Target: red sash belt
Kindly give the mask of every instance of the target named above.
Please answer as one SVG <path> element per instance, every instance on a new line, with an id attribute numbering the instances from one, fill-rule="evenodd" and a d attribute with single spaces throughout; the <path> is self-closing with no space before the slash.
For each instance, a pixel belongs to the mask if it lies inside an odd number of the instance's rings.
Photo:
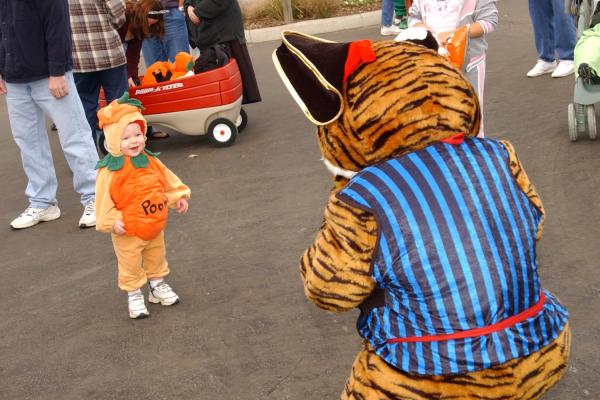
<path id="1" fill-rule="evenodd" d="M 442 341 L 446 340 L 470 338 L 483 336 L 495 332 L 503 330 L 538 314 L 544 306 L 546 297 L 543 291 L 540 294 L 538 303 L 526 310 L 520 313 L 494 324 L 480 328 L 476 328 L 464 331 L 460 331 L 450 334 L 440 334 L 436 335 L 388 339 L 386 343 L 403 343 L 426 342 Z"/>

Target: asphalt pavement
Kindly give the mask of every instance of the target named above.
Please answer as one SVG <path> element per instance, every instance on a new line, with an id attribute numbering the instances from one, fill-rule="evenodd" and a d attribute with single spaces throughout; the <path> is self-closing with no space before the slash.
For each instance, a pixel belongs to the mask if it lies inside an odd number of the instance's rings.
<path id="1" fill-rule="evenodd" d="M 61 219 L 21 231 L 11 231 L 8 223 L 27 206 L 24 194 L 26 182 L 17 148 L 11 137 L 4 99 L 0 101 L 0 272 L 0 400 L 163 399 L 249 400 L 267 399 L 320 400 L 338 398 L 360 343 L 354 327 L 357 311 L 337 315 L 319 310 L 305 299 L 298 269 L 299 256 L 312 241 L 320 223 L 332 178 L 320 159 L 314 127 L 304 117 L 280 81 L 270 60 L 277 41 L 249 45 L 264 102 L 245 106 L 250 123 L 232 148 L 216 149 L 205 138 L 173 134 L 169 139 L 151 142 L 151 150 L 162 152 L 160 158 L 193 189 L 188 215 L 172 213 L 166 233 L 167 253 L 172 272 L 170 282 L 183 301 L 172 309 L 151 305 L 149 319 L 134 321 L 127 317 L 126 296 L 117 289 L 115 259 L 109 235 L 76 228 L 82 209 L 72 187 L 72 177 L 61 152 L 55 132 L 50 132 L 59 184 L 58 200 L 63 214 Z M 600 399 L 599 315 L 600 311 L 600 173 L 600 143 L 584 139 L 570 143 L 567 132 L 567 106 L 573 95 L 573 78 L 525 78 L 536 59 L 526 1 L 504 0 L 498 4 L 501 13 L 499 29 L 490 35 L 484 111 L 487 136 L 511 140 L 546 206 L 547 220 L 537 252 L 542 283 L 568 306 L 573 336 L 571 363 L 565 378 L 543 399 Z M 378 26 L 320 35 L 331 40 L 381 39 Z"/>

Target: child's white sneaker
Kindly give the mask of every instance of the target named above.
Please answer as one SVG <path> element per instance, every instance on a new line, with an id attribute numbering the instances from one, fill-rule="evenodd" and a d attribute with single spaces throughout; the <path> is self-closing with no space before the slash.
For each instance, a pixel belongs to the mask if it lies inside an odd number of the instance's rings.
<path id="1" fill-rule="evenodd" d="M 59 218 L 61 214 L 60 210 L 57 205 L 51 205 L 45 208 L 41 208 L 29 207 L 10 223 L 11 227 L 14 229 L 21 229 L 30 227 L 35 225 L 43 221 L 49 221 L 54 220 Z"/>
<path id="2" fill-rule="evenodd" d="M 533 68 L 527 72 L 527 77 L 535 77 L 554 72 L 557 67 L 556 61 L 549 62 L 539 59 Z"/>
<path id="3" fill-rule="evenodd" d="M 95 202 L 91 201 L 85 205 L 83 213 L 79 221 L 79 228 L 87 228 L 92 227 L 96 225 Z"/>
<path id="4" fill-rule="evenodd" d="M 179 302 L 179 298 L 178 296 L 167 283 L 162 280 L 153 287 L 150 283 L 149 297 L 148 299 L 150 303 L 158 304 L 159 303 L 164 306 L 170 306 L 175 304 Z"/>
<path id="5" fill-rule="evenodd" d="M 138 292 L 128 294 L 128 299 L 129 317 L 133 319 L 140 319 L 148 317 L 149 313 L 145 305 L 144 297 L 141 291 L 136 291 Z"/>

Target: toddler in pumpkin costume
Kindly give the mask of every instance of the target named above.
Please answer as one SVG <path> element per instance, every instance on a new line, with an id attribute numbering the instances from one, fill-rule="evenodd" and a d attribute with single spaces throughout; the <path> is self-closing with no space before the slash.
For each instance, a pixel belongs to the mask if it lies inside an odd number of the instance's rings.
<path id="1" fill-rule="evenodd" d="M 170 272 L 165 256 L 164 231 L 169 207 L 175 207 L 180 214 L 187 212 L 190 189 L 151 152 L 145 148 L 147 123 L 140 112 L 143 108 L 139 100 L 129 98 L 127 91 L 123 96 L 98 111 L 99 126 L 104 130 L 106 146 L 109 154 L 97 164 L 96 197 L 97 231 L 111 233 L 118 264 L 118 287 L 128 293 L 129 318 L 144 318 L 149 315 L 141 289 L 149 280 L 149 302 L 168 306 L 178 303 L 179 298 L 163 278 Z"/>

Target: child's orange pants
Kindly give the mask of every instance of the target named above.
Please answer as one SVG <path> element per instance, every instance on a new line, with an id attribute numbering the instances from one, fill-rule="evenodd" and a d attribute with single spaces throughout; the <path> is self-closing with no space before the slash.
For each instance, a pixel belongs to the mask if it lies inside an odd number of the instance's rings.
<path id="1" fill-rule="evenodd" d="M 112 240 L 118 263 L 118 282 L 119 288 L 125 291 L 133 291 L 140 288 L 150 279 L 166 276 L 169 272 L 168 264 L 165 257 L 164 230 L 158 236 L 149 241 L 143 240 L 134 236 L 120 235 L 112 234 Z"/>

